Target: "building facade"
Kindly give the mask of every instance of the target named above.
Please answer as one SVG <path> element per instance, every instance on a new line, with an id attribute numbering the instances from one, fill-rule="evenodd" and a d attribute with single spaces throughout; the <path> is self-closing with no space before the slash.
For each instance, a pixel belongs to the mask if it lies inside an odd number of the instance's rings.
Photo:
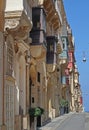
<path id="1" fill-rule="evenodd" d="M 43 125 L 47 122 L 61 114 L 60 109 L 61 105 L 60 104 L 61 99 L 64 98 L 65 101 L 68 101 L 68 107 L 69 111 L 78 111 L 82 110 L 82 98 L 80 86 L 78 78 L 78 74 L 76 71 L 75 67 L 74 46 L 74 42 L 73 42 L 71 30 L 68 24 L 64 7 L 62 0 L 31 0 L 21 0 L 17 1 L 7 0 L 2 0 L 0 6 L 0 66 L 0 124 L 0 130 L 16 130 L 16 129 L 20 130 L 25 129 L 32 130 Z M 35 116 L 34 110 L 38 110 L 43 112 Z M 78 89 L 77 100 L 74 95 L 77 87 Z M 77 77 L 77 83 L 76 80 L 76 75 Z"/>

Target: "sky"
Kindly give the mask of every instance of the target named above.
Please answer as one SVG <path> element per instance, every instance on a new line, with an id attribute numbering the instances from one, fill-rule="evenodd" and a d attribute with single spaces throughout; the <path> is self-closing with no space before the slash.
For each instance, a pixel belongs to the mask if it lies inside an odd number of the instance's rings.
<path id="1" fill-rule="evenodd" d="M 75 41 L 75 54 L 76 62 L 80 76 L 79 74 L 79 80 L 81 87 L 83 99 L 83 102 L 84 110 L 89 112 L 89 0 L 63 0 L 64 4 L 64 6 L 66 14 L 67 20 L 72 30 L 72 33 L 74 37 Z M 86 58 L 86 62 L 83 62 L 84 57 Z"/>

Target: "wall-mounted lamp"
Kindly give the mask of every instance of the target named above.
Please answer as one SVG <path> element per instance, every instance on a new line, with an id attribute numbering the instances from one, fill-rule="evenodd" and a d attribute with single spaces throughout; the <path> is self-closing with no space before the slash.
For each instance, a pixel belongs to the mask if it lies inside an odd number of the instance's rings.
<path id="1" fill-rule="evenodd" d="M 85 53 L 84 51 L 83 54 L 83 62 L 86 62 Z"/>

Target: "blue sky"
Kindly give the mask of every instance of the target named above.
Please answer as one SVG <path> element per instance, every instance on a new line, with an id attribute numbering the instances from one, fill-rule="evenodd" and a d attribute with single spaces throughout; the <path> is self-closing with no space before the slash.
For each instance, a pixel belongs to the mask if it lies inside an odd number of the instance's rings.
<path id="1" fill-rule="evenodd" d="M 72 31 L 75 41 L 75 51 L 76 63 L 78 67 L 78 72 L 79 70 L 80 75 L 79 79 L 81 87 L 83 98 L 83 103 L 85 110 L 85 111 L 89 111 L 89 0 L 62 0 L 64 1 L 64 5 L 65 9 L 68 22 L 70 24 Z M 86 57 L 86 61 L 85 63 L 82 61 L 84 56 Z"/>

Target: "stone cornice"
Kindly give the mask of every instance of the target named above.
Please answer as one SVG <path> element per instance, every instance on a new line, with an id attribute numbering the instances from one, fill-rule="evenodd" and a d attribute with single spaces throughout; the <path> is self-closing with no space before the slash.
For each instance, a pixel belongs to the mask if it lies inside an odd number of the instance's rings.
<path id="1" fill-rule="evenodd" d="M 25 10 L 18 11 L 20 10 L 16 11 L 11 11 L 5 12 L 5 28 L 13 29 L 14 28 L 15 29 L 19 27 L 17 26 L 28 26 L 29 28 L 29 32 L 31 30 L 32 26 L 32 22 L 30 18 L 31 17 L 28 17 L 24 11 Z"/>
<path id="2" fill-rule="evenodd" d="M 19 40 L 18 43 L 19 51 L 21 51 L 23 53 L 30 49 L 29 45 L 26 44 L 23 40 Z"/>

